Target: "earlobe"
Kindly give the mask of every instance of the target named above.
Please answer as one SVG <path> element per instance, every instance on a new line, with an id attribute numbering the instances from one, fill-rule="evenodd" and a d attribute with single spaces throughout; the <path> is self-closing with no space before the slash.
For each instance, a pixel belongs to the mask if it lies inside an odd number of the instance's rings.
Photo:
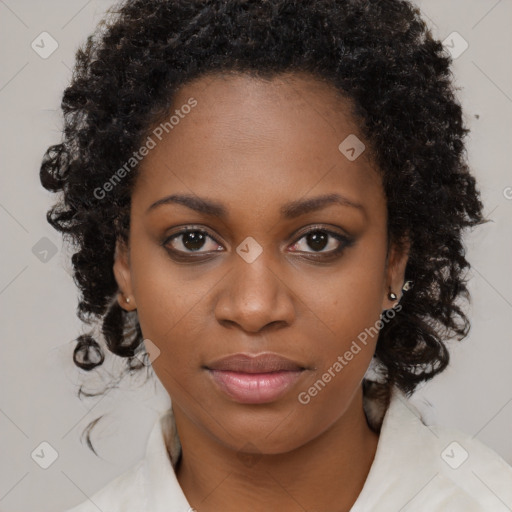
<path id="1" fill-rule="evenodd" d="M 399 243 L 394 243 L 391 248 L 386 271 L 386 285 L 385 296 L 383 302 L 383 308 L 384 310 L 394 306 L 400 301 L 404 290 L 405 282 L 405 272 L 409 256 L 410 246 L 410 242 L 407 237 Z"/>
<path id="2" fill-rule="evenodd" d="M 136 309 L 135 300 L 133 296 L 131 282 L 131 274 L 129 260 L 129 250 L 125 243 L 117 240 L 114 258 L 113 271 L 119 290 L 117 297 L 118 302 L 121 307 L 126 310 L 129 311 Z"/>

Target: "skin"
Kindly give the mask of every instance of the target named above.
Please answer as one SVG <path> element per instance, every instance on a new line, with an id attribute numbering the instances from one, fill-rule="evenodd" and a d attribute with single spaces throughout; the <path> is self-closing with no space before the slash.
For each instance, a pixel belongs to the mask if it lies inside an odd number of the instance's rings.
<path id="1" fill-rule="evenodd" d="M 190 505 L 199 511 L 348 511 L 362 489 L 375 454 L 379 436 L 368 427 L 363 409 L 361 382 L 375 350 L 376 338 L 369 338 L 365 347 L 305 406 L 298 401 L 298 394 L 309 389 L 349 348 L 360 332 L 376 324 L 382 312 L 397 303 L 387 298 L 390 288 L 400 297 L 408 251 L 388 241 L 386 200 L 380 175 L 365 153 L 350 162 L 337 147 L 351 133 L 364 140 L 347 103 L 331 86 L 308 75 L 288 74 L 267 81 L 244 75 L 204 76 L 184 86 L 175 97 L 172 112 L 194 97 L 198 104 L 143 158 L 133 191 L 129 248 L 118 242 L 113 270 L 120 288 L 119 304 L 127 310 L 137 309 L 142 332 L 162 352 L 151 364 L 171 397 L 183 455 L 175 472 Z M 240 352 L 275 352 L 307 367 L 296 384 L 282 398 L 268 404 L 241 404 L 221 393 L 203 367 L 218 358 Z M 290 219 L 281 216 L 280 208 L 286 203 L 334 193 L 344 196 L 361 207 L 333 203 Z M 155 201 L 179 192 L 221 203 L 227 210 L 227 218 L 197 212 L 182 204 L 170 203 L 147 210 Z M 188 260 L 175 260 L 162 244 L 172 235 L 191 225 L 207 230 L 217 241 L 206 236 L 203 246 L 184 245 L 182 236 L 167 242 L 167 247 L 180 251 Z M 345 247 L 332 236 L 324 247 L 309 243 L 305 233 L 326 228 L 353 241 Z M 249 235 L 258 243 L 263 252 L 249 264 L 235 250 Z M 340 246 L 344 247 L 338 256 L 327 256 Z"/>

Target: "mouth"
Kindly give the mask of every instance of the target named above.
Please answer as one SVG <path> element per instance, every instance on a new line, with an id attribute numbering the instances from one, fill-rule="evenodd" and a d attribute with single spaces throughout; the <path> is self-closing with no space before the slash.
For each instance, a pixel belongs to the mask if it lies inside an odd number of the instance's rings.
<path id="1" fill-rule="evenodd" d="M 253 404 L 269 403 L 276 400 L 282 396 L 300 379 L 306 368 L 300 364 L 276 354 L 266 353 L 256 356 L 245 354 L 235 354 L 218 360 L 204 367 L 207 371 L 218 389 L 230 398 L 240 403 Z"/>

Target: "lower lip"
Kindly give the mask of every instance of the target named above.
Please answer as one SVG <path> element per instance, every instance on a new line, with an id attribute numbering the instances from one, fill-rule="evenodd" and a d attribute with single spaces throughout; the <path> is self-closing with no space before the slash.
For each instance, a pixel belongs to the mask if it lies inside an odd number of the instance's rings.
<path id="1" fill-rule="evenodd" d="M 276 400 L 286 393 L 290 387 L 294 385 L 301 376 L 304 371 L 283 371 L 268 373 L 251 374 L 231 371 L 209 370 L 210 375 L 221 390 L 230 397 L 241 403 L 245 403 L 258 404 L 271 402 Z"/>

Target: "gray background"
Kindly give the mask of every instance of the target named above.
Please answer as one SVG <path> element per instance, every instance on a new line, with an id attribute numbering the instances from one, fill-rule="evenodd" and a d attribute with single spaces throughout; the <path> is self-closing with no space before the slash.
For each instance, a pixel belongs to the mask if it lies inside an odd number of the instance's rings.
<path id="1" fill-rule="evenodd" d="M 41 2 L 22 0 L 0 0 L 0 36 L 2 63 L 0 71 L 1 151 L 0 223 L 2 236 L 2 264 L 0 270 L 1 351 L 0 371 L 0 511 L 58 511 L 80 502 L 137 461 L 143 455 L 146 439 L 158 412 L 169 406 L 168 397 L 158 382 L 140 386 L 127 382 L 100 398 L 78 400 L 76 393 L 83 377 L 72 363 L 73 340 L 83 329 L 75 314 L 77 293 L 70 274 L 70 250 L 63 246 L 59 235 L 46 223 L 45 212 L 56 197 L 41 188 L 38 177 L 41 158 L 48 145 L 60 142 L 61 117 L 58 109 L 63 91 L 69 80 L 76 50 L 112 2 L 103 0 L 48 0 Z M 493 221 L 478 229 L 467 238 L 468 256 L 473 265 L 470 283 L 473 301 L 470 313 L 473 324 L 471 335 L 461 344 L 452 344 L 452 363 L 448 370 L 416 393 L 414 400 L 437 422 L 466 431 L 490 446 L 512 464 L 511 428 L 512 424 L 512 347 L 509 320 L 512 316 L 512 176 L 510 162 L 512 107 L 512 68 L 510 63 L 512 0 L 430 0 L 418 2 L 436 37 L 445 40 L 460 54 L 464 44 L 450 36 L 456 30 L 469 45 L 454 61 L 454 71 L 466 119 L 472 131 L 467 151 L 483 195 L 486 216 Z M 105 412 L 108 418 L 98 424 L 93 440 L 101 458 L 97 458 L 79 439 L 84 426 Z M 45 30 L 59 43 L 56 51 L 44 60 L 30 45 Z M 51 454 L 51 449 L 38 446 L 46 440 L 59 456 L 48 469 L 43 469 L 31 458 L 31 452 Z M 109 358 L 102 376 L 104 385 L 120 367 L 117 361 Z"/>

